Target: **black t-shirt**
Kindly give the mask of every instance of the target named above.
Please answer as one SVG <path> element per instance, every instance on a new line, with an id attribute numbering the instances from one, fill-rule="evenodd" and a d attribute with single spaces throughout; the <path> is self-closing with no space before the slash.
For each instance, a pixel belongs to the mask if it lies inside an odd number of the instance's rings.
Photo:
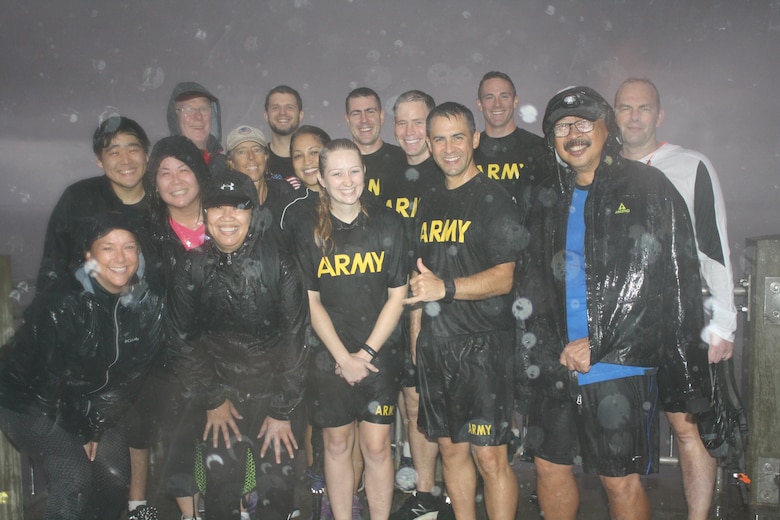
<path id="1" fill-rule="evenodd" d="M 393 177 L 383 178 L 381 182 L 380 200 L 388 207 L 394 210 L 405 219 L 414 219 L 421 195 L 433 187 L 443 183 L 443 174 L 433 159 L 431 156 L 419 165 L 407 165 Z"/>
<path id="2" fill-rule="evenodd" d="M 407 167 L 406 155 L 400 147 L 385 142 L 380 149 L 373 153 L 361 156 L 366 169 L 365 182 L 365 191 L 369 192 L 378 197 L 384 204 L 389 199 L 384 195 L 384 191 L 392 184 L 406 171 Z"/>
<path id="3" fill-rule="evenodd" d="M 368 202 L 368 216 L 362 213 L 351 223 L 344 223 L 331 215 L 333 248 L 325 256 L 315 243 L 313 226 L 301 226 L 296 229 L 296 248 L 304 276 L 306 290 L 319 291 L 321 301 L 331 319 L 340 338 L 350 352 L 357 352 L 368 338 L 387 299 L 387 289 L 405 285 L 408 272 L 403 247 L 395 247 L 404 242 L 402 220 L 394 212 L 375 203 Z M 397 344 L 401 337 L 397 328 L 387 343 Z"/>
<path id="4" fill-rule="evenodd" d="M 291 157 L 282 157 L 275 154 L 269 145 L 268 150 L 269 154 L 268 163 L 268 169 L 272 174 L 280 176 L 283 178 L 294 177 L 295 175 Z"/>
<path id="5" fill-rule="evenodd" d="M 511 198 L 502 187 L 482 174 L 478 174 L 464 185 L 450 191 L 443 185 L 432 189 L 421 198 L 416 220 L 416 257 L 421 258 L 425 266 L 441 279 L 451 279 L 470 276 L 500 264 L 517 261 L 521 250 L 521 236 L 518 212 Z M 431 327 L 431 332 L 438 337 L 510 329 L 516 325 L 511 310 L 511 294 L 475 301 L 456 300 L 450 303 L 437 302 L 426 304 L 423 310 L 423 327 Z"/>
<path id="6" fill-rule="evenodd" d="M 511 134 L 500 138 L 489 137 L 483 130 L 480 135 L 480 143 L 474 155 L 474 160 L 479 170 L 483 172 L 489 178 L 500 182 L 504 189 L 517 200 L 522 184 L 527 182 L 535 183 L 545 171 L 545 147 L 543 138 L 517 127 Z"/>

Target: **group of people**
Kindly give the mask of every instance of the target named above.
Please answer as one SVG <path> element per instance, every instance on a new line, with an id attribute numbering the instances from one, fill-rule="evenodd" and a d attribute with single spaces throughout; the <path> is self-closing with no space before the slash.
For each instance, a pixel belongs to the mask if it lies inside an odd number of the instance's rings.
<path id="1" fill-rule="evenodd" d="M 544 114 L 541 137 L 516 127 L 518 92 L 508 74 L 493 71 L 481 78 L 475 103 L 485 122 L 479 133 L 472 110 L 456 102 L 436 104 L 429 94 L 413 89 L 398 96 L 392 110 L 397 147 L 380 138 L 385 115 L 378 93 L 357 87 L 345 99 L 345 119 L 352 138 L 332 139 L 323 129 L 305 124 L 301 95 L 289 86 L 277 86 L 267 94 L 264 114 L 272 139 L 255 126 L 242 125 L 229 132 L 222 147 L 219 99 L 200 84 L 188 81 L 175 86 L 166 113 L 171 134 L 152 146 L 141 125 L 123 116 L 108 117 L 94 133 L 93 150 L 104 174 L 67 187 L 49 221 L 35 299 L 20 329 L 0 352 L 0 429 L 41 467 L 49 482 L 45 518 L 116 518 L 126 506 L 131 519 L 156 518 L 156 509 L 145 502 L 150 445 L 162 445 L 161 473 L 167 494 L 176 498 L 183 520 L 200 518 L 200 501 L 208 518 L 289 518 L 294 516 L 295 455 L 307 445 L 310 474 L 324 473 L 323 519 L 361 518 L 357 487 L 363 484 L 371 519 L 476 518 L 476 491 L 481 478 L 488 517 L 507 520 L 517 516 L 518 488 L 509 453 L 517 411 L 526 416 L 525 448 L 535 461 L 540 509 L 547 519 L 576 519 L 579 499 L 573 464 L 602 479 L 613 519 L 650 519 L 650 505 L 639 477 L 659 470 L 659 411 L 664 410 L 677 436 L 690 519 L 707 518 L 714 486 L 715 464 L 699 438 L 695 415 L 711 407 L 708 365 L 732 357 L 736 319 L 723 198 L 715 171 L 704 155 L 656 140 L 664 115 L 657 88 L 648 79 L 628 78 L 617 91 L 614 107 L 589 87 L 569 87 L 553 95 Z M 404 422 L 404 459 L 413 472 L 413 493 L 393 512 L 394 472 L 391 427 L 397 416 Z M 440 455 L 447 496 L 435 484 L 435 464 Z M 705 307 L 702 284 L 713 296 Z"/>

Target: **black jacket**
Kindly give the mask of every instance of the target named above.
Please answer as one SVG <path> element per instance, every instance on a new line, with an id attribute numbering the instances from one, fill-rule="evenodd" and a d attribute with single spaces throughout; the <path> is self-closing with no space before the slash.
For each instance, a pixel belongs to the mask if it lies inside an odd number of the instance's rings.
<path id="1" fill-rule="evenodd" d="M 71 277 L 76 269 L 83 262 L 84 254 L 82 231 L 93 220 L 96 214 L 112 212 L 120 213 L 129 219 L 141 243 L 142 250 L 147 251 L 149 220 L 149 196 L 145 195 L 141 202 L 131 205 L 125 205 L 114 192 L 106 175 L 80 180 L 66 188 L 51 214 L 48 223 L 44 243 L 44 249 L 37 282 L 37 292 L 41 293 L 53 286 L 58 280 Z"/>
<path id="2" fill-rule="evenodd" d="M 85 441 L 98 441 L 105 430 L 113 426 L 137 395 L 159 349 L 162 324 L 163 296 L 149 289 L 143 280 L 133 285 L 130 293 L 121 296 L 108 293 L 79 269 L 79 281 L 71 277 L 62 280 L 48 291 L 38 295 L 25 312 L 25 321 L 7 345 L 0 350 L 0 406 L 24 413 L 42 413 L 50 416 L 66 430 L 80 436 Z"/>
<path id="3" fill-rule="evenodd" d="M 212 240 L 188 252 L 175 269 L 172 285 L 169 314 L 172 327 L 171 352 L 174 368 L 189 393 L 207 409 L 213 409 L 229 399 L 235 403 L 252 399 L 270 399 L 271 417 L 285 421 L 302 399 L 304 387 L 304 370 L 307 350 L 304 344 L 304 324 L 308 309 L 300 271 L 283 247 L 269 210 L 255 206 L 248 235 L 240 249 L 227 254 L 220 251 Z"/>
<path id="4" fill-rule="evenodd" d="M 700 348 L 699 334 L 703 324 L 701 286 L 694 235 L 685 203 L 668 180 L 657 169 L 619 157 L 604 155 L 595 175 L 585 207 L 585 258 L 588 326 L 591 349 L 591 365 L 600 362 L 624 365 L 667 368 L 671 377 L 670 397 L 675 400 L 691 400 L 705 395 L 702 377 L 706 372 L 706 351 Z M 568 340 L 565 305 L 565 258 L 567 221 L 576 174 L 564 166 L 558 166 L 558 175 L 549 176 L 531 199 L 534 203 L 526 222 L 532 238 L 519 264 L 516 281 L 519 298 L 528 298 L 530 305 L 521 305 L 528 316 L 518 352 L 520 362 L 519 377 L 524 389 L 538 391 L 545 395 L 569 396 L 577 382 L 558 359 Z"/>

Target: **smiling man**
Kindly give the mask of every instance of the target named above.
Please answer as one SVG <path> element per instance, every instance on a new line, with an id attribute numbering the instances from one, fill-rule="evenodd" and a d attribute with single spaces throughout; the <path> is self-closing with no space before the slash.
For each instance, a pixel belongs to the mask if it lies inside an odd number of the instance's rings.
<path id="1" fill-rule="evenodd" d="M 351 91 L 347 97 L 345 103 L 346 112 L 345 116 L 353 141 L 359 147 L 366 170 L 365 178 L 366 189 L 386 203 L 389 199 L 383 192 L 385 186 L 394 182 L 406 169 L 406 158 L 404 153 L 398 146 L 382 141 L 381 132 L 385 117 L 385 113 L 379 96 L 373 89 L 366 87 L 360 87 Z"/>
<path id="2" fill-rule="evenodd" d="M 461 520 L 475 520 L 476 467 L 484 481 L 486 507 L 490 519 L 514 519 L 517 506 L 517 480 L 508 463 L 507 444 L 510 438 L 513 396 L 513 357 L 515 322 L 511 310 L 514 266 L 521 249 L 519 217 L 516 207 L 506 191 L 477 170 L 472 154 L 480 141 L 471 111 L 458 103 L 448 102 L 435 107 L 427 116 L 427 140 L 433 158 L 444 174 L 443 183 L 430 189 L 422 196 L 416 219 L 416 270 L 409 285 L 413 295 L 404 302 L 413 306 L 410 329 L 412 346 L 416 353 L 420 408 L 418 424 L 428 437 L 437 440 L 442 457 L 445 481 L 455 516 Z"/>
<path id="3" fill-rule="evenodd" d="M 478 168 L 490 178 L 499 181 L 510 194 L 519 200 L 522 183 L 535 181 L 544 170 L 544 142 L 542 138 L 517 126 L 515 122 L 515 114 L 519 104 L 519 100 L 514 83 L 507 74 L 497 71 L 492 71 L 485 74 L 481 79 L 478 90 L 477 106 L 483 117 L 485 128 L 480 137 L 480 144 L 475 153 L 475 162 Z"/>
<path id="4" fill-rule="evenodd" d="M 535 456 L 540 507 L 545 519 L 575 519 L 580 499 L 572 467 L 579 456 L 585 473 L 599 476 L 608 496 L 611 518 L 650 519 L 650 505 L 639 476 L 658 472 L 659 454 L 657 371 L 663 365 L 670 373 L 670 392 L 691 411 L 707 405 L 706 358 L 703 370 L 690 369 L 700 356 L 698 335 L 702 324 L 701 293 L 693 231 L 684 201 L 659 170 L 621 157 L 614 111 L 599 93 L 587 87 L 570 87 L 556 94 L 548 103 L 543 124 L 550 159 L 557 169 L 539 185 L 527 220 L 532 247 L 522 256 L 517 280 L 518 296 L 528 299 L 524 341 L 517 353 L 523 364 L 518 374 L 527 392 L 521 397 L 529 403 L 528 443 Z"/>
<path id="5" fill-rule="evenodd" d="M 300 182 L 295 175 L 291 157 L 290 143 L 292 135 L 299 127 L 304 115 L 301 95 L 294 89 L 286 85 L 280 85 L 271 89 L 266 96 L 264 108 L 264 117 L 271 131 L 271 140 L 268 146 L 269 157 L 268 162 L 268 169 L 272 175 L 280 176 L 292 184 L 296 189 L 300 186 Z"/>
<path id="6" fill-rule="evenodd" d="M 192 140 L 202 152 L 204 159 L 213 171 L 221 171 L 224 167 L 225 160 L 221 143 L 221 117 L 219 100 L 207 89 L 202 85 L 196 82 L 181 82 L 174 87 L 169 102 L 167 112 L 167 119 L 170 135 L 182 135 Z"/>
<path id="7" fill-rule="evenodd" d="M 97 164 L 103 171 L 103 175 L 79 181 L 66 188 L 50 216 L 45 237 L 43 257 L 38 275 L 37 292 L 43 292 L 59 280 L 70 276 L 83 260 L 83 252 L 78 237 L 82 226 L 100 212 L 120 212 L 142 225 L 149 207 L 149 200 L 145 192 L 142 181 L 148 160 L 150 142 L 142 127 L 133 120 L 118 116 L 112 116 L 101 123 L 94 133 L 93 146 Z"/>

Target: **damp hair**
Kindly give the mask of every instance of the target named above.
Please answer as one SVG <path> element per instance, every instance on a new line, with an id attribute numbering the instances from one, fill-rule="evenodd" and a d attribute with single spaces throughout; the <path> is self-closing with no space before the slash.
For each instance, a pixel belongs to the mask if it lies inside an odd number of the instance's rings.
<path id="1" fill-rule="evenodd" d="M 429 112 L 426 122 L 427 131 L 427 135 L 430 139 L 431 121 L 436 117 L 443 117 L 448 119 L 459 118 L 464 118 L 472 134 L 476 132 L 476 126 L 473 113 L 465 106 L 456 102 L 444 102 Z"/>
<path id="2" fill-rule="evenodd" d="M 334 250 L 335 246 L 332 239 L 332 234 L 333 230 L 330 210 L 331 200 L 324 185 L 320 191 L 319 201 L 317 209 L 317 215 L 314 227 L 314 235 L 315 243 L 320 249 L 323 255 L 327 255 Z M 337 151 L 354 151 L 360 159 L 362 165 L 362 157 L 356 144 L 350 139 L 339 138 L 326 143 L 320 151 L 318 167 L 321 176 L 325 170 L 330 152 Z M 361 214 L 368 216 L 368 212 L 362 196 L 359 200 Z"/>
<path id="3" fill-rule="evenodd" d="M 621 83 L 616 92 L 614 101 L 614 105 L 617 106 L 618 96 L 623 88 L 625 86 L 636 83 L 643 83 L 649 86 L 653 91 L 655 95 L 656 101 L 657 109 L 661 110 L 661 105 L 660 94 L 658 89 L 654 83 L 648 78 L 644 77 L 629 77 Z"/>
<path id="4" fill-rule="evenodd" d="M 428 110 L 429 112 L 435 108 L 435 102 L 432 96 L 420 90 L 409 90 L 399 95 L 396 100 L 393 106 L 393 113 L 395 114 L 401 104 L 409 102 L 423 102 Z"/>
<path id="5" fill-rule="evenodd" d="M 264 106 L 266 112 L 268 111 L 270 98 L 273 94 L 289 94 L 294 96 L 296 100 L 297 106 L 299 111 L 303 110 L 302 99 L 298 91 L 289 86 L 285 85 L 280 85 L 271 89 L 266 96 Z"/>
<path id="6" fill-rule="evenodd" d="M 331 138 L 327 132 L 319 127 L 311 125 L 302 125 L 291 134 L 290 143 L 290 156 L 292 156 L 293 148 L 296 139 L 303 135 L 312 135 L 317 139 L 321 146 L 324 146 L 331 141 Z"/>
<path id="7" fill-rule="evenodd" d="M 482 89 L 485 82 L 491 79 L 501 79 L 509 83 L 511 87 L 513 97 L 517 95 L 516 88 L 512 80 L 506 73 L 498 71 L 490 71 L 483 75 L 478 87 L 478 99 L 481 99 Z"/>
<path id="8" fill-rule="evenodd" d="M 358 87 L 350 92 L 346 98 L 345 103 L 345 111 L 348 115 L 350 111 L 349 105 L 351 99 L 366 97 L 373 97 L 376 101 L 378 108 L 379 106 L 380 111 L 382 107 L 381 100 L 377 92 L 372 89 L 368 87 Z"/>
<path id="9" fill-rule="evenodd" d="M 103 121 L 97 128 L 93 135 L 93 151 L 96 157 L 101 158 L 102 152 L 110 146 L 115 137 L 119 134 L 126 134 L 134 136 L 140 143 L 145 154 L 148 154 L 151 144 L 147 134 L 139 124 L 133 120 L 122 116 L 111 116 Z"/>

